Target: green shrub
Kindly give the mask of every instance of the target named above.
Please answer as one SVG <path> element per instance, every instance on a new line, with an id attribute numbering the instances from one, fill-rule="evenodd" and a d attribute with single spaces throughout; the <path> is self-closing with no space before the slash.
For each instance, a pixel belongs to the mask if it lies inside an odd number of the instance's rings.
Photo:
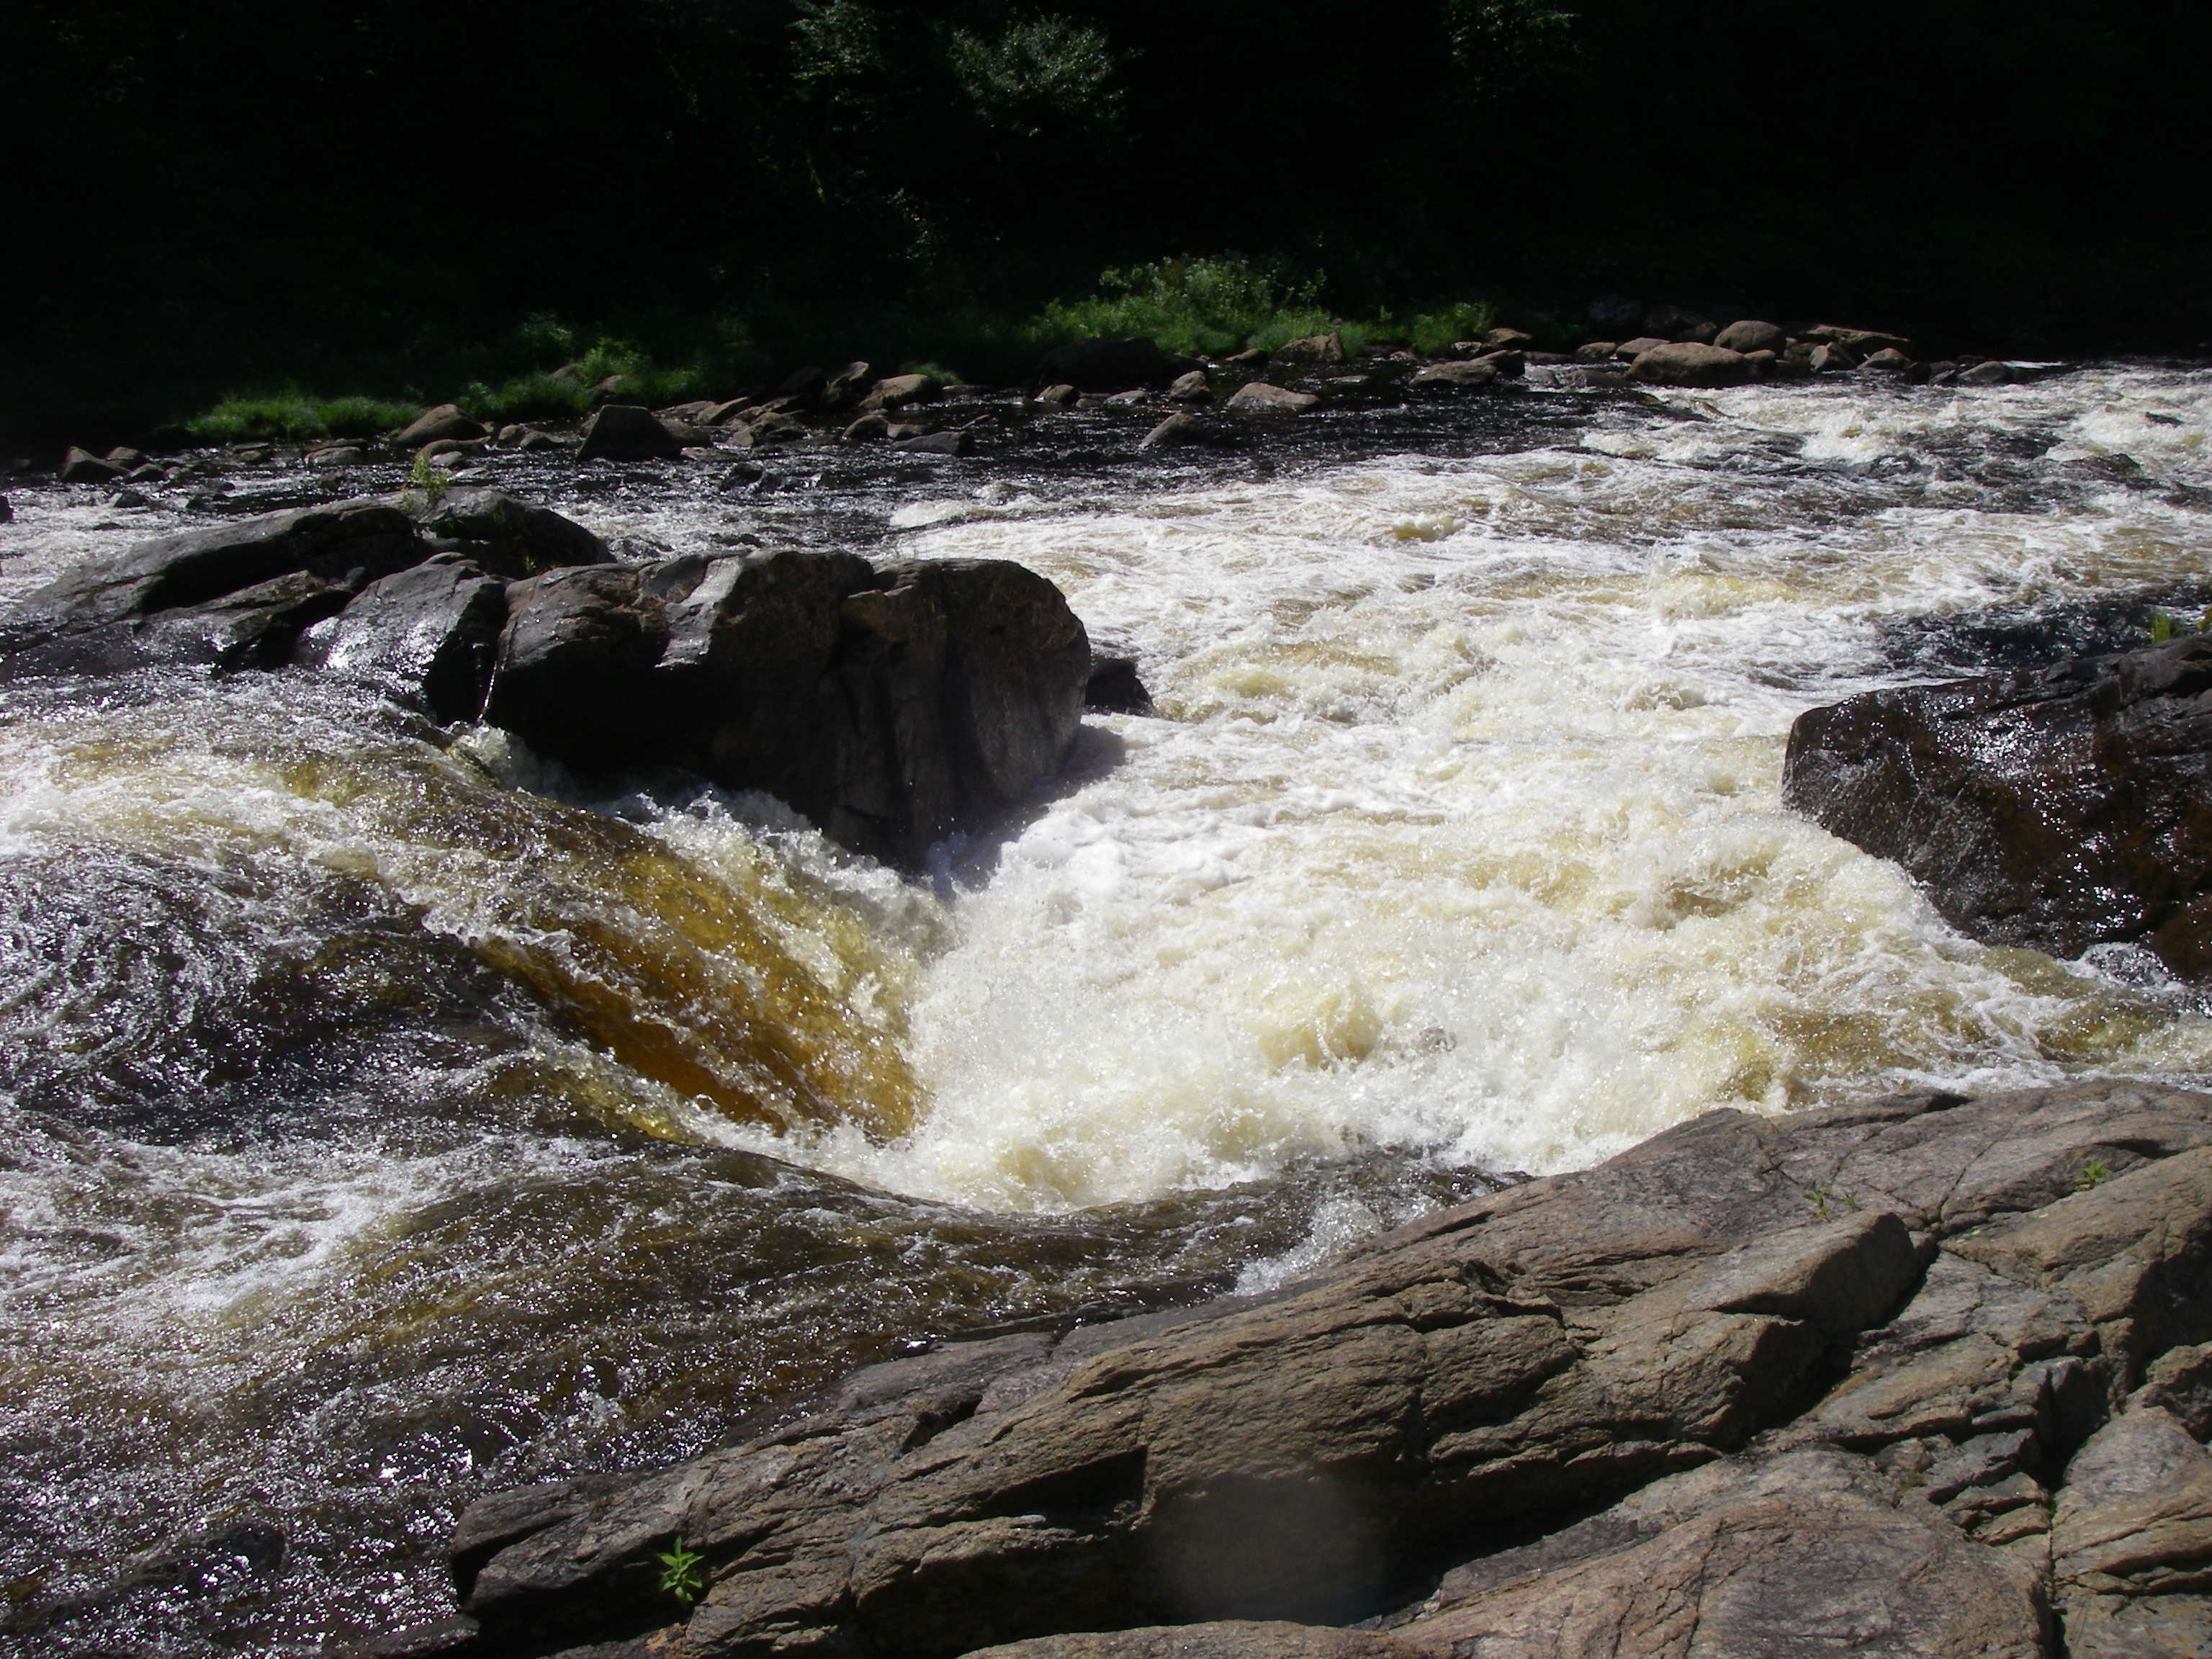
<path id="1" fill-rule="evenodd" d="M 1410 321 L 1409 343 L 1415 350 L 1431 356 L 1445 355 L 1455 343 L 1478 338 L 1496 324 L 1494 308 L 1484 301 L 1461 301 L 1434 312 L 1418 314 Z"/>
<path id="2" fill-rule="evenodd" d="M 1320 303 L 1321 276 L 1293 282 L 1236 258 L 1174 259 L 1102 274 L 1099 296 L 1075 301 L 1054 301 L 1030 322 L 1028 331 L 1040 346 L 1076 337 L 1147 335 L 1168 350 L 1215 356 L 1255 346 L 1273 351 L 1304 337 L 1336 332 L 1351 356 L 1408 343 L 1428 356 L 1442 355 L 1455 342 L 1476 337 L 1492 325 L 1495 313 L 1481 301 L 1463 301 L 1395 324 L 1386 311 L 1370 321 L 1338 316 Z"/>
<path id="3" fill-rule="evenodd" d="M 227 443 L 250 438 L 310 443 L 331 437 L 372 437 L 412 420 L 418 411 L 416 404 L 358 396 L 319 399 L 292 387 L 271 393 L 232 396 L 184 424 L 198 442 Z"/>

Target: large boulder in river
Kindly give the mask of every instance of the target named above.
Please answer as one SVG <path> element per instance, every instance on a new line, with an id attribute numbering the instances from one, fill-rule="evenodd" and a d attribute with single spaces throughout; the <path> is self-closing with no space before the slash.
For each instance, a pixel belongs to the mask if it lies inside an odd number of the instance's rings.
<path id="1" fill-rule="evenodd" d="M 1865 694 L 1801 715 L 1790 731 L 1783 785 L 1784 801 L 1865 850 L 1903 865 L 1950 922 L 1978 939 L 2073 957 L 2098 942 L 2142 940 L 2186 977 L 2212 977 L 2212 636 L 2195 635 L 2142 649 L 1947 684 Z"/>
<path id="2" fill-rule="evenodd" d="M 464 1515 L 452 1545 L 456 1581 L 489 1652 L 544 1653 L 601 1641 L 708 1659 L 780 1653 L 878 1653 L 937 1659 L 1029 1639 L 1023 1659 L 1274 1653 L 1328 1659 L 1420 1654 L 1644 1659 L 1849 1651 L 1893 1659 L 2056 1659 L 2046 1600 L 2054 1588 L 2103 1632 L 2185 1631 L 2205 1616 L 2206 1459 L 2178 1424 L 2212 1334 L 2212 1096 L 2113 1082 L 1977 1098 L 1924 1092 L 1772 1118 L 1723 1110 L 1677 1127 L 1592 1170 L 1525 1183 L 1425 1218 L 1281 1290 L 1118 1320 L 981 1334 L 856 1372 L 812 1417 L 671 1468 L 501 1493 Z M 678 1536 L 700 1555 L 705 1593 L 688 1606 L 659 1590 L 658 1559 Z M 1366 1618 L 1381 1628 L 1358 1637 L 1313 1627 Z"/>
<path id="3" fill-rule="evenodd" d="M 471 720 L 481 714 L 506 613 L 505 585 L 463 557 L 441 552 L 420 564 L 370 583 L 337 615 L 314 623 L 300 635 L 292 653 L 295 664 L 367 679 L 421 702 L 443 723 Z"/>
<path id="4" fill-rule="evenodd" d="M 945 836 L 981 825 L 1058 771 L 1079 726 L 1091 658 L 1084 629 L 1050 582 L 1010 562 L 956 560 L 878 568 L 854 554 L 777 552 L 559 570 L 514 586 L 486 714 L 544 754 L 582 770 L 605 772 L 661 763 L 776 795 L 847 847 L 910 864 Z"/>
<path id="5" fill-rule="evenodd" d="M 0 679 L 30 674 L 119 672 L 151 663 L 199 663 L 227 667 L 270 665 L 286 660 L 301 630 L 337 611 L 367 583 L 420 562 L 429 551 L 407 514 L 388 502 L 357 501 L 240 520 L 208 529 L 171 533 L 138 544 L 117 558 L 71 569 L 27 598 L 0 625 Z"/>
<path id="6" fill-rule="evenodd" d="M 1121 338 L 1093 338 L 1069 343 L 1051 349 L 1040 361 L 1030 381 L 1033 387 L 1066 384 L 1083 391 L 1111 392 L 1138 387 L 1166 388 L 1184 374 L 1203 367 L 1194 360 L 1164 351 L 1147 337 L 1129 337 Z"/>
<path id="7" fill-rule="evenodd" d="M 577 457 L 580 461 L 599 459 L 619 461 L 677 459 L 683 449 L 681 440 L 648 409 L 635 404 L 609 404 L 599 408 L 586 424 Z"/>
<path id="8" fill-rule="evenodd" d="M 1631 368 L 1635 379 L 1649 383 L 1697 387 L 1716 387 L 1739 385 L 1752 378 L 1752 367 L 1742 354 L 1715 345 L 1676 341 L 1655 346 L 1637 354 Z"/>

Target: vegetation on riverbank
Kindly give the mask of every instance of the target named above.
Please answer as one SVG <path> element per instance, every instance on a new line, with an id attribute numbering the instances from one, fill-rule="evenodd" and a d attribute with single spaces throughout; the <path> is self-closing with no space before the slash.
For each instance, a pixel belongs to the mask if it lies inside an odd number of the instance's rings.
<path id="1" fill-rule="evenodd" d="M 817 360 L 831 368 L 861 351 L 884 374 L 927 368 L 940 378 L 1018 383 L 1051 345 L 1092 336 L 1147 335 L 1173 352 L 1219 356 L 1253 347 L 1273 350 L 1297 338 L 1336 331 L 1352 353 L 1401 343 L 1434 356 L 1491 326 L 1496 313 L 1486 301 L 1467 299 L 1399 316 L 1384 307 L 1364 318 L 1341 316 L 1321 302 L 1326 278 L 1285 276 L 1236 255 L 1176 258 L 1103 273 L 1091 295 L 1051 301 L 1026 317 L 878 321 L 875 337 L 827 340 Z M 409 365 L 377 395 L 319 394 L 292 386 L 265 392 L 234 392 L 180 422 L 185 434 L 204 443 L 254 438 L 300 441 L 375 435 L 403 424 L 425 405 L 451 401 L 485 422 L 575 418 L 591 409 L 599 388 L 616 381 L 624 399 L 658 406 L 769 384 L 794 361 L 757 343 L 753 330 L 733 319 L 655 319 L 658 348 L 541 316 L 525 324 L 495 349 L 455 363 Z"/>

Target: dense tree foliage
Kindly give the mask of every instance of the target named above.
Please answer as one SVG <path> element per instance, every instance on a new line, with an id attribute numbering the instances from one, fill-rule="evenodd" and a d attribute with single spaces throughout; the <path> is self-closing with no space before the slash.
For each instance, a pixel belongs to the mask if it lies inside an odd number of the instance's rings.
<path id="1" fill-rule="evenodd" d="M 1946 5 L 1719 0 L 1282 0 L 1261 9 L 1195 0 L 459 0 L 434 9 L 384 1 L 22 0 L 0 12 L 7 113 L 31 142 L 8 208 L 28 349 L 9 365 L 15 404 L 127 398 L 281 374 L 378 378 L 504 337 L 533 313 L 595 319 L 733 318 L 770 356 L 836 332 L 916 331 L 933 315 L 1024 309 L 1081 290 L 1106 265 L 1231 249 L 1326 282 L 1345 304 L 1419 303 L 1480 291 L 1560 309 L 1604 289 L 1793 312 L 1827 309 L 2027 344 L 2191 344 L 2212 331 L 2194 200 L 2209 118 L 2193 82 L 2212 36 L 2198 0 L 1956 0 Z"/>

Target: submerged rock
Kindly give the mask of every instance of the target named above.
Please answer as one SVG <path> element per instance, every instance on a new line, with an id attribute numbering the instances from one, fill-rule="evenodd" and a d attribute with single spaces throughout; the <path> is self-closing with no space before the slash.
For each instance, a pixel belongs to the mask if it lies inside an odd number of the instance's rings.
<path id="1" fill-rule="evenodd" d="M 496 1498 L 462 1519 L 455 1577 L 485 1652 L 538 1652 L 615 1639 L 697 1656 L 866 1650 L 946 1659 L 1006 1642 L 1028 1656 L 1273 1653 L 1322 1656 L 1794 1653 L 1836 1645 L 1891 1656 L 2052 1655 L 2047 1562 L 2075 1622 L 2175 1644 L 2201 1620 L 2207 1459 L 2164 1407 L 2127 1399 L 2160 1355 L 2212 1338 L 2212 1097 L 2111 1082 L 1979 1098 L 1926 1093 L 1774 1118 L 1710 1113 L 1590 1170 L 1528 1183 L 1424 1218 L 1286 1290 L 1103 1323 L 955 1343 L 856 1373 L 818 1413 L 752 1443 L 592 1491 Z M 687 1610 L 656 1589 L 655 1556 L 679 1534 L 704 1558 L 705 1595 Z M 1356 1635 L 1321 1626 L 1365 1617 L 1383 1628 Z"/>
<path id="2" fill-rule="evenodd" d="M 1076 735 L 1091 660 L 1084 629 L 1051 583 L 1009 562 L 951 560 L 879 569 L 854 554 L 776 552 L 558 570 L 513 587 L 486 713 L 550 757 L 599 773 L 657 763 L 678 765 L 726 785 L 773 793 L 845 846 L 909 864 L 949 833 L 978 828 L 1059 770 Z"/>
<path id="3" fill-rule="evenodd" d="M 2212 976 L 2212 714 L 2200 700 L 2212 689 L 2212 636 L 2191 635 L 2162 645 L 1943 684 L 1869 693 L 1800 715 L 1790 733 L 1782 786 L 1784 803 L 1869 852 L 1903 865 L 1950 923 L 1978 939 L 2073 957 L 2098 942 L 2142 941 L 2185 977 Z"/>

